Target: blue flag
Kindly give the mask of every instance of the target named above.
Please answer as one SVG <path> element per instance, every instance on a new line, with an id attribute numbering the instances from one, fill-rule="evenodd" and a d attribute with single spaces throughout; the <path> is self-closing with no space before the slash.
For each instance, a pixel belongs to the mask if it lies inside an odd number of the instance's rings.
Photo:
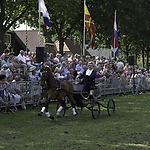
<path id="1" fill-rule="evenodd" d="M 116 10 L 115 12 L 115 16 L 113 30 L 112 43 L 112 51 L 114 52 L 115 56 L 119 57 L 118 56 L 118 50 L 119 46 L 118 37 L 117 27 L 116 18 Z"/>
<path id="2" fill-rule="evenodd" d="M 46 27 L 47 30 L 50 26 L 50 19 L 49 14 L 45 5 L 44 0 L 39 0 L 39 12 L 41 12 L 43 17 L 44 23 Z"/>

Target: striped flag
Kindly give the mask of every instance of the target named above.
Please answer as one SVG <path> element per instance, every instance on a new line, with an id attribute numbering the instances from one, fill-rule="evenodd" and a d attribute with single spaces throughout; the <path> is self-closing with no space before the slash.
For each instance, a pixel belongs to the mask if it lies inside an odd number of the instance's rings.
<path id="1" fill-rule="evenodd" d="M 45 5 L 44 0 L 39 0 L 39 12 L 42 13 L 44 23 L 46 27 L 46 29 L 49 29 L 50 25 L 50 19 L 49 14 Z"/>
<path id="2" fill-rule="evenodd" d="M 85 3 L 85 7 L 84 5 L 85 9 L 84 8 L 85 12 L 85 27 L 88 31 L 90 35 L 90 43 L 92 46 L 93 49 L 95 46 L 95 38 L 96 28 L 94 22 L 92 20 L 91 16 L 87 7 Z"/>
<path id="3" fill-rule="evenodd" d="M 117 28 L 116 17 L 116 10 L 115 12 L 114 24 L 113 29 L 112 42 L 112 51 L 113 51 L 115 56 L 118 57 L 118 47 L 119 49 L 118 36 Z"/>
<path id="4" fill-rule="evenodd" d="M 85 27 L 88 31 L 89 30 L 91 21 L 92 19 L 88 9 L 86 5 L 86 3 L 84 7 L 85 7 L 84 11 L 85 9 Z"/>

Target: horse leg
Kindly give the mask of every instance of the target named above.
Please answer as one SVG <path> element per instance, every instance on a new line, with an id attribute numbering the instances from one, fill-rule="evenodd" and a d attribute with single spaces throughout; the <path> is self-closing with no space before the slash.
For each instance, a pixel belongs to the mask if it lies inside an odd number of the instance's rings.
<path id="1" fill-rule="evenodd" d="M 61 117 L 60 114 L 60 113 L 65 106 L 65 100 L 63 99 L 58 99 L 58 103 L 60 103 L 60 105 L 56 113 L 57 118 Z"/>
<path id="2" fill-rule="evenodd" d="M 44 108 L 43 106 L 40 112 L 38 114 L 39 116 L 43 115 L 41 114 L 45 112 L 43 111 L 45 111 L 46 116 L 51 119 L 53 120 L 54 118 L 50 113 L 48 110 L 49 101 L 48 99 L 45 103 L 45 104 Z"/>
<path id="3" fill-rule="evenodd" d="M 47 117 L 53 120 L 54 120 L 54 118 L 50 113 L 48 110 L 49 100 L 47 100 L 45 104 L 45 113 Z"/>
<path id="4" fill-rule="evenodd" d="M 68 95 L 68 97 L 70 100 L 72 108 L 72 112 L 75 117 L 77 114 L 75 105 L 73 96 L 72 95 Z"/>
<path id="5" fill-rule="evenodd" d="M 39 113 L 38 111 L 38 116 L 42 116 L 43 112 L 44 112 L 46 107 L 44 105 Z"/>

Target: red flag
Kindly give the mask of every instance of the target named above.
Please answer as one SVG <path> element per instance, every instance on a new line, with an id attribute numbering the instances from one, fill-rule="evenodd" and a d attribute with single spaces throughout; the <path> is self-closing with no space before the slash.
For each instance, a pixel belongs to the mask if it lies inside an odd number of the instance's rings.
<path id="1" fill-rule="evenodd" d="M 84 11 L 85 10 L 84 14 L 85 12 L 85 27 L 88 31 L 89 30 L 91 21 L 91 16 L 88 9 L 86 5 L 83 7 L 85 7 Z"/>
<path id="2" fill-rule="evenodd" d="M 92 22 L 92 19 L 88 9 L 86 5 L 83 7 L 85 7 L 84 11 L 85 9 L 85 27 L 89 33 L 90 35 L 90 43 L 92 46 L 93 49 L 95 46 L 95 38 L 96 28 L 94 22 Z"/>
<path id="3" fill-rule="evenodd" d="M 90 36 L 91 40 L 90 38 L 90 42 L 91 44 L 93 49 L 95 46 L 95 39 L 96 27 L 94 23 L 95 22 L 92 22 L 90 23 L 90 27 L 89 32 Z"/>
<path id="4" fill-rule="evenodd" d="M 117 27 L 116 18 L 116 10 L 115 13 L 114 24 L 113 29 L 112 42 L 112 51 L 114 52 L 115 56 L 119 57 L 118 56 L 118 50 L 119 46 L 118 37 Z"/>

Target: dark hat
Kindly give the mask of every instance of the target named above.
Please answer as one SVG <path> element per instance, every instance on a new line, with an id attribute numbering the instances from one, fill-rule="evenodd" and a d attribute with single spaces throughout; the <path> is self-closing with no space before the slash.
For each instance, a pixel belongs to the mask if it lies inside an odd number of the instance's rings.
<path id="1" fill-rule="evenodd" d="M 7 77 L 3 74 L 0 74 L 0 80 L 2 80 L 6 78 Z"/>

